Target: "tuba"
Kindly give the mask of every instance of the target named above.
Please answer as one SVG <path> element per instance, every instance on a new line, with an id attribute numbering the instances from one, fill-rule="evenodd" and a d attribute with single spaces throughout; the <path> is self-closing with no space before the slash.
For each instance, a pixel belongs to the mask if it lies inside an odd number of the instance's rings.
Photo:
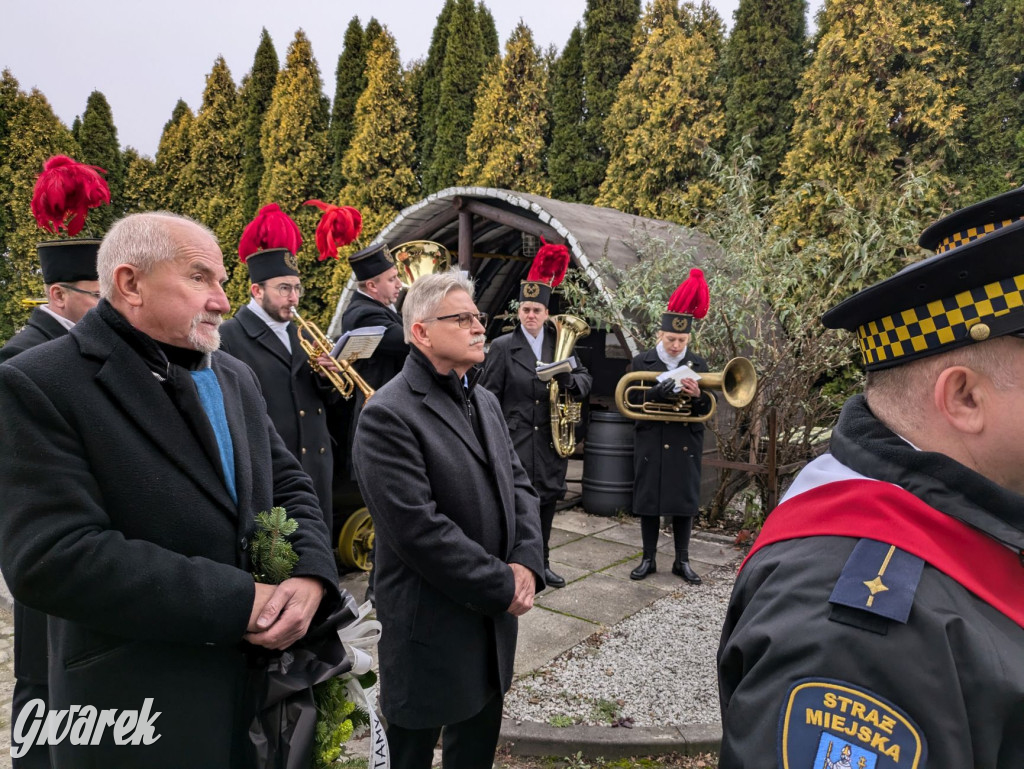
<path id="1" fill-rule="evenodd" d="M 621 414 L 630 419 L 678 422 L 707 422 L 714 414 L 717 408 L 716 398 L 710 393 L 711 407 L 706 415 L 693 415 L 692 400 L 688 395 L 680 394 L 671 402 L 645 402 L 646 391 L 657 383 L 657 372 L 641 371 L 628 373 L 619 380 L 614 396 L 616 405 Z M 737 356 L 728 362 L 722 372 L 703 373 L 699 382 L 701 389 L 718 389 L 729 404 L 735 408 L 743 408 L 752 401 L 756 392 L 757 378 L 756 372 L 750 359 Z"/>
<path id="2" fill-rule="evenodd" d="M 332 354 L 333 344 L 314 322 L 303 319 L 293 305 L 291 309 L 292 318 L 299 327 L 298 339 L 303 350 L 309 357 L 309 365 L 316 372 L 324 375 L 345 399 L 349 399 L 357 387 L 366 401 L 376 392 L 356 371 L 350 362 L 343 359 L 334 359 Z M 332 357 L 337 364 L 340 370 L 336 372 L 321 365 L 317 359 L 322 356 Z"/>
<path id="3" fill-rule="evenodd" d="M 559 456 L 565 458 L 571 456 L 576 446 L 575 427 L 581 420 L 581 404 L 573 400 L 567 392 L 561 392 L 556 381 L 552 379 L 548 382 L 549 396 L 550 420 L 554 447 Z M 568 358 L 578 340 L 590 333 L 590 326 L 579 317 L 567 314 L 562 314 L 551 318 L 556 330 L 556 339 L 553 360 L 558 361 Z"/>
<path id="4" fill-rule="evenodd" d="M 444 272 L 449 269 L 452 261 L 450 252 L 444 245 L 432 241 L 418 240 L 403 243 L 390 249 L 390 253 L 393 258 L 401 276 L 404 284 L 410 284 L 420 277 L 429 274 Z"/>

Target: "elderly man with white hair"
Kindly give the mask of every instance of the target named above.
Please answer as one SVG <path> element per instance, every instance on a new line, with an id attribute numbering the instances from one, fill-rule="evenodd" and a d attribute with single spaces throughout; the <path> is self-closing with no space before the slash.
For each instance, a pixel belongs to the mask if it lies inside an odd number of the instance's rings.
<path id="1" fill-rule="evenodd" d="M 281 650 L 304 636 L 318 607 L 331 608 L 339 599 L 336 568 L 312 483 L 271 426 L 252 370 L 218 350 L 220 317 L 228 310 L 223 257 L 211 232 L 194 221 L 165 212 L 126 216 L 111 228 L 100 247 L 97 263 L 102 300 L 63 338 L 25 352 L 0 367 L 0 484 L 6 501 L 0 513 L 0 565 L 15 598 L 50 615 L 50 707 L 75 725 L 70 735 L 53 732 L 50 751 L 54 767 L 248 767 L 245 642 Z M 256 513 L 281 505 L 300 524 L 291 541 L 298 556 L 292 578 L 276 586 L 254 583 L 249 555 Z M 31 729 L 14 724 L 14 749 Z M 135 738 L 123 745 L 128 722 L 135 723 Z"/>
<path id="2" fill-rule="evenodd" d="M 384 626 L 379 649 L 381 698 L 393 766 L 402 769 L 429 769 L 438 736 L 442 735 L 444 769 L 478 769 L 492 764 L 500 727 L 503 697 L 510 685 L 517 637 L 517 618 L 532 608 L 534 592 L 544 586 L 538 498 L 517 456 L 495 395 L 475 383 L 484 357 L 485 317 L 474 304 L 472 282 L 455 271 L 421 277 L 410 288 L 403 306 L 403 331 L 412 348 L 401 372 L 368 401 L 360 417 L 354 443 L 355 472 L 376 527 L 376 593 L 378 618 Z"/>

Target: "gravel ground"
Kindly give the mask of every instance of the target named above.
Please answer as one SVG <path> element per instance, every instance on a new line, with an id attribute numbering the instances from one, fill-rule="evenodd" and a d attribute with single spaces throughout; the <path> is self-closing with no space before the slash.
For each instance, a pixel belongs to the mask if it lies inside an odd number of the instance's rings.
<path id="1" fill-rule="evenodd" d="M 581 643 L 531 675 L 515 682 L 504 703 L 507 717 L 564 726 L 570 723 L 604 724 L 631 717 L 635 726 L 660 726 L 720 723 L 715 659 L 724 618 L 733 584 L 734 568 L 718 568 L 706 576 L 701 586 L 682 585 L 680 591 L 661 599 L 645 609 Z"/>

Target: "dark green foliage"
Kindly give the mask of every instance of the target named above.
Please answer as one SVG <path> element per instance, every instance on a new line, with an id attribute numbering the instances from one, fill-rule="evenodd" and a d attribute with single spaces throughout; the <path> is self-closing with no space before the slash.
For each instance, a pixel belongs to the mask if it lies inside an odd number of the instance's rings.
<path id="1" fill-rule="evenodd" d="M 25 101 L 25 95 L 21 90 L 18 82 L 9 70 L 5 69 L 0 75 L 0 255 L 6 254 L 7 235 L 13 227 L 12 198 L 12 184 L 9 170 L 5 170 L 6 165 L 3 160 L 12 153 L 9 145 L 11 125 Z"/>
<path id="2" fill-rule="evenodd" d="M 969 35 L 964 83 L 961 97 L 966 108 L 963 130 L 963 152 L 957 163 L 957 174 L 966 199 L 973 201 L 1006 191 L 1024 183 L 1024 46 L 1024 2 L 1020 0 L 975 0 L 966 7 L 966 22 L 957 29 L 961 35 Z"/>
<path id="3" fill-rule="evenodd" d="M 371 17 L 365 28 L 363 44 L 364 50 L 368 52 L 376 39 L 384 32 L 384 28 L 375 17 Z"/>
<path id="4" fill-rule="evenodd" d="M 548 170 L 552 197 L 563 200 L 583 202 L 580 192 L 584 185 L 580 174 L 587 156 L 587 147 L 584 135 L 586 116 L 586 104 L 584 90 L 583 57 L 583 30 L 578 24 L 573 30 L 562 54 L 552 68 L 549 100 L 551 108 L 551 142 L 548 154 Z"/>
<path id="5" fill-rule="evenodd" d="M 438 16 L 433 31 L 427 57 L 414 82 L 414 95 L 417 107 L 416 141 L 418 170 L 421 177 L 425 170 L 431 166 L 435 142 L 442 75 L 449 32 L 449 23 L 456 0 L 446 0 Z"/>
<path id="6" fill-rule="evenodd" d="M 71 133 L 76 142 L 78 141 L 79 133 L 82 124 L 82 120 L 80 116 L 76 115 L 72 122 Z"/>
<path id="7" fill-rule="evenodd" d="M 435 128 L 435 141 L 429 164 L 422 170 L 424 193 L 433 192 L 456 183 L 466 161 L 466 143 L 474 118 L 476 91 L 484 71 L 485 62 L 482 57 L 482 40 L 476 7 L 473 0 L 454 0 L 448 25 L 448 33 L 442 70 Z"/>
<path id="8" fill-rule="evenodd" d="M 191 204 L 190 192 L 182 181 L 191 157 L 191 133 L 194 117 L 189 107 L 183 100 L 179 100 L 174 108 L 171 119 L 165 126 L 158 147 L 155 160 L 160 181 L 160 188 L 156 194 L 159 207 L 172 211 L 185 211 Z"/>
<path id="9" fill-rule="evenodd" d="M 727 87 L 726 104 L 726 130 L 730 148 L 736 147 L 744 135 L 750 135 L 752 152 L 761 157 L 760 176 L 773 186 L 779 181 L 778 168 L 789 146 L 789 135 L 794 119 L 793 100 L 797 92 L 799 78 L 804 66 L 806 0 L 740 0 L 733 29 L 726 46 L 724 68 Z"/>
<path id="10" fill-rule="evenodd" d="M 287 538 L 297 530 L 298 524 L 295 520 L 288 517 L 284 507 L 274 507 L 269 511 L 260 512 L 256 516 L 256 530 L 252 539 L 251 554 L 254 578 L 257 582 L 269 584 L 279 584 L 289 578 L 293 569 L 299 558 Z"/>
<path id="11" fill-rule="evenodd" d="M 137 212 L 151 211 L 159 207 L 157 197 L 160 185 L 155 162 L 131 147 L 127 147 L 122 154 L 122 161 L 124 169 L 124 179 L 122 191 L 114 204 L 119 216 Z"/>
<path id="12" fill-rule="evenodd" d="M 481 37 L 481 49 L 484 61 L 489 62 L 499 55 L 500 51 L 500 41 L 493 16 L 482 0 L 479 1 L 478 8 L 478 22 L 480 27 Z"/>
<path id="13" fill-rule="evenodd" d="M 363 29 L 358 17 L 353 17 L 346 30 L 343 49 L 338 59 L 335 75 L 335 93 L 328 136 L 328 156 L 331 167 L 329 187 L 332 198 L 345 185 L 341 169 L 341 163 L 355 130 L 353 120 L 356 102 L 366 86 L 365 70 L 366 64 L 366 52 Z"/>
<path id="14" fill-rule="evenodd" d="M 243 179 L 241 193 L 242 214 L 246 220 L 251 219 L 259 206 L 259 187 L 264 171 L 264 161 L 260 145 L 261 128 L 264 116 L 270 105 L 279 67 L 279 60 L 269 33 L 263 28 L 261 35 L 261 40 L 256 52 L 252 70 L 244 80 L 240 93 L 241 106 L 240 111 L 242 130 L 242 169 Z"/>
<path id="15" fill-rule="evenodd" d="M 81 148 L 81 156 L 75 159 L 87 164 L 98 166 L 106 171 L 105 178 L 110 189 L 112 205 L 99 207 L 89 214 L 89 224 L 95 227 L 96 234 L 103 234 L 115 220 L 118 206 L 117 202 L 123 190 L 123 170 L 120 147 L 111 109 L 104 95 L 98 89 L 90 94 L 79 128 L 74 134 Z"/>
<path id="16" fill-rule="evenodd" d="M 604 132 L 604 123 L 616 99 L 617 86 L 629 71 L 636 55 L 633 39 L 640 13 L 640 0 L 588 0 L 584 16 L 583 63 L 587 116 L 584 133 L 586 156 L 581 160 L 578 171 L 579 183 L 576 199 L 588 203 L 595 201 L 609 161 L 609 153 Z"/>

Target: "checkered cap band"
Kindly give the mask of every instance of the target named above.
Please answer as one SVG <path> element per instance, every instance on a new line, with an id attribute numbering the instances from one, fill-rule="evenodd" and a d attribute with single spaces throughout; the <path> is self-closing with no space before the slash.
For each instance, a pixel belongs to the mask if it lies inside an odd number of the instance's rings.
<path id="1" fill-rule="evenodd" d="M 935 249 L 936 254 L 941 254 L 960 246 L 983 237 L 1024 218 L 1021 216 L 997 222 L 990 223 L 968 229 L 968 230 L 952 234 L 939 242 Z"/>
<path id="2" fill-rule="evenodd" d="M 862 355 L 866 366 L 894 360 L 926 351 L 936 351 L 949 344 L 966 338 L 969 328 L 981 319 L 998 317 L 1024 308 L 1024 273 L 959 293 L 952 297 L 934 301 L 863 325 L 857 329 Z"/>

